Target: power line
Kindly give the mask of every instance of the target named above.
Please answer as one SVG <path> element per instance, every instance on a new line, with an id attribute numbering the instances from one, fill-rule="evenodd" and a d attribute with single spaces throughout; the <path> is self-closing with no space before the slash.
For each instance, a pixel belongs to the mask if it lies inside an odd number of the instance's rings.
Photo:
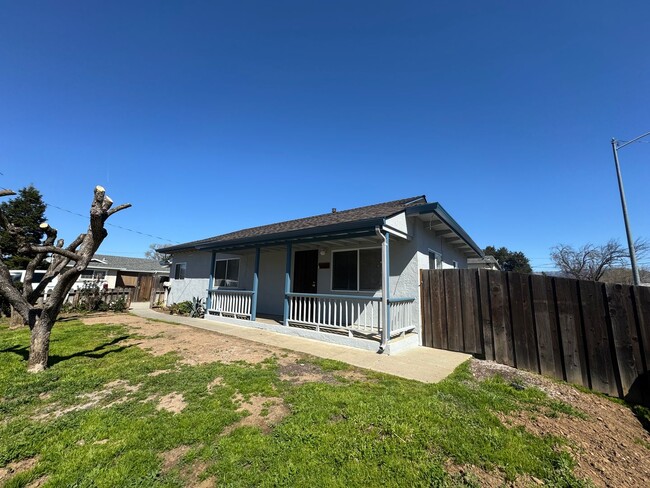
<path id="1" fill-rule="evenodd" d="M 163 237 L 150 234 L 139 231 L 122 226 L 106 222 L 106 225 L 130 232 L 160 240 L 176 244 L 180 242 L 174 241 Z M 86 219 L 88 217 L 76 212 L 55 205 L 43 202 L 48 206 L 79 217 Z"/>

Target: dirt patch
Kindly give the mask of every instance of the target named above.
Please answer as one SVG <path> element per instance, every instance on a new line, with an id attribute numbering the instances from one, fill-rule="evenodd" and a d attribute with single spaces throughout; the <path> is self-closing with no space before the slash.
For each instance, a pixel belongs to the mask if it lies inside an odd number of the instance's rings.
<path id="1" fill-rule="evenodd" d="M 232 399 L 235 404 L 240 405 L 237 409 L 238 412 L 246 411 L 250 414 L 234 424 L 227 427 L 224 432 L 226 435 L 239 427 L 246 426 L 258 427 L 263 431 L 267 433 L 285 417 L 290 413 L 289 409 L 284 403 L 282 398 L 259 396 L 252 396 L 246 400 L 241 394 L 237 393 Z"/>
<path id="2" fill-rule="evenodd" d="M 38 463 L 38 458 L 34 457 L 13 462 L 4 467 L 0 467 L 0 485 L 4 486 L 5 482 L 16 475 L 30 470 Z"/>
<path id="3" fill-rule="evenodd" d="M 163 452 L 161 455 L 163 461 L 162 468 L 162 472 L 166 473 L 178 464 L 179 460 L 189 452 L 190 447 L 185 445 L 181 445 L 172 449 L 168 451 Z"/>
<path id="4" fill-rule="evenodd" d="M 318 366 L 307 362 L 292 360 L 280 360 L 279 376 L 282 381 L 287 381 L 298 385 L 313 382 L 322 382 L 330 384 L 340 384 L 342 378 L 352 381 L 368 381 L 368 379 L 363 373 L 353 370 L 328 371 L 324 371 Z"/>
<path id="5" fill-rule="evenodd" d="M 179 472 L 181 478 L 185 481 L 185 485 L 197 488 L 206 488 L 216 486 L 216 478 L 210 477 L 201 481 L 199 479 L 202 473 L 207 469 L 208 465 L 202 461 L 196 461 L 190 465 L 182 467 Z M 161 455 L 163 463 L 162 466 L 162 473 L 167 473 L 178 465 L 180 460 L 190 451 L 190 446 L 182 445 L 164 452 Z"/>
<path id="6" fill-rule="evenodd" d="M 544 377 L 487 361 L 472 360 L 470 368 L 474 376 L 479 380 L 498 374 L 507 380 L 523 387 L 535 387 L 547 393 L 550 397 L 564 402 L 586 415 L 585 419 L 560 413 L 550 417 L 542 414 L 522 411 L 501 416 L 502 421 L 508 425 L 522 426 L 535 435 L 553 435 L 567 439 L 570 445 L 568 449 L 576 461 L 575 473 L 578 477 L 589 478 L 597 486 L 646 486 L 650 475 L 650 450 L 646 446 L 650 445 L 650 435 L 629 409 L 606 398 L 594 394 L 584 393 L 565 383 L 560 383 Z"/>
<path id="7" fill-rule="evenodd" d="M 33 481 L 26 486 L 26 488 L 38 488 L 45 485 L 49 478 L 49 476 L 45 475 Z"/>
<path id="8" fill-rule="evenodd" d="M 194 365 L 215 362 L 231 363 L 239 361 L 244 361 L 255 364 L 270 358 L 285 355 L 295 360 L 299 358 L 299 355 L 239 338 L 227 336 L 213 332 L 182 325 L 151 321 L 133 315 L 111 314 L 101 315 L 80 318 L 85 324 L 90 325 L 101 323 L 109 323 L 122 324 L 128 327 L 142 338 L 132 339 L 124 342 L 125 345 L 135 345 L 150 352 L 156 356 L 174 352 L 180 355 L 182 364 Z"/>
<path id="9" fill-rule="evenodd" d="M 165 410 L 175 414 L 181 412 L 187 405 L 182 394 L 174 392 L 160 398 L 157 406 L 156 407 L 157 410 Z"/>
<path id="10" fill-rule="evenodd" d="M 487 471 L 479 467 L 472 465 L 457 465 L 449 461 L 445 466 L 446 472 L 465 486 L 498 487 L 519 488 L 530 487 L 538 485 L 544 485 L 543 481 L 531 476 L 520 476 L 513 481 L 508 481 L 503 473 L 497 470 Z"/>
<path id="11" fill-rule="evenodd" d="M 38 421 L 55 419 L 71 412 L 89 409 L 98 406 L 102 408 L 109 408 L 112 406 L 126 402 L 134 393 L 138 391 L 141 385 L 131 385 L 127 380 L 116 380 L 106 384 L 102 390 L 78 395 L 79 403 L 66 407 L 62 407 L 56 403 L 49 405 L 35 413 L 31 418 Z M 112 396 L 116 395 L 117 392 L 121 395 L 111 402 L 104 405 L 100 405 L 103 401 Z"/>
<path id="12" fill-rule="evenodd" d="M 215 388 L 222 386 L 224 386 L 225 383 L 223 378 L 221 377 L 217 377 L 211 381 L 207 386 L 207 389 L 210 394 Z"/>

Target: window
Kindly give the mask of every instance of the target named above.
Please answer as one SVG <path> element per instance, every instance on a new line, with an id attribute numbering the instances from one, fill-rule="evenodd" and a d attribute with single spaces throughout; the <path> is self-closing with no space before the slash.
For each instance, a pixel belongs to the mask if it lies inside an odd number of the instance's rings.
<path id="1" fill-rule="evenodd" d="M 174 279 L 179 280 L 183 280 L 185 279 L 186 271 L 186 263 L 176 263 L 174 269 Z"/>
<path id="2" fill-rule="evenodd" d="M 343 251 L 334 251 L 332 254 L 332 289 L 344 291 L 375 291 L 381 288 L 382 271 L 381 264 L 381 248 L 373 248 L 367 249 Z"/>
<path id="3" fill-rule="evenodd" d="M 239 258 L 234 258 L 232 259 L 216 260 L 214 274 L 214 286 L 223 287 L 239 287 Z"/>
<path id="4" fill-rule="evenodd" d="M 429 249 L 429 269 L 442 269 L 442 257 L 441 253 Z"/>
<path id="5" fill-rule="evenodd" d="M 106 271 L 100 270 L 91 270 L 85 269 L 81 274 L 81 279 L 86 280 L 95 280 L 100 281 L 105 279 L 106 275 Z"/>

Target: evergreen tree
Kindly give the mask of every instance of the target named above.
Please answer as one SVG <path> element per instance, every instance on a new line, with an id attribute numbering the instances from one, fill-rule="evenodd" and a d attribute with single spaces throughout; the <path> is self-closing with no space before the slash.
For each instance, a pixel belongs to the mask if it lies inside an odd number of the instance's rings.
<path id="1" fill-rule="evenodd" d="M 484 255 L 491 255 L 495 257 L 499 263 L 503 271 L 511 271 L 523 273 L 532 273 L 532 269 L 529 260 L 523 252 L 510 250 L 505 247 L 496 248 L 493 246 L 487 246 L 484 250 Z"/>
<path id="2" fill-rule="evenodd" d="M 44 234 L 39 225 L 46 221 L 44 214 L 47 205 L 43 201 L 41 193 L 31 185 L 20 190 L 17 196 L 11 200 L 0 204 L 0 210 L 7 218 L 9 222 L 23 229 L 29 243 L 36 245 L 40 243 Z M 18 243 L 6 230 L 0 230 L 0 251 L 2 259 L 9 269 L 25 269 L 31 257 L 18 254 Z"/>

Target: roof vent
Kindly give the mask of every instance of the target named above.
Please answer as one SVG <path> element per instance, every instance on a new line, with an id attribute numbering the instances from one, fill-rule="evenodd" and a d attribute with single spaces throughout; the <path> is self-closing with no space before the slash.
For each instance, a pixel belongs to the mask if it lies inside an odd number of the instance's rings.
<path id="1" fill-rule="evenodd" d="M 332 208 L 332 213 L 337 213 L 337 209 L 336 208 Z"/>

